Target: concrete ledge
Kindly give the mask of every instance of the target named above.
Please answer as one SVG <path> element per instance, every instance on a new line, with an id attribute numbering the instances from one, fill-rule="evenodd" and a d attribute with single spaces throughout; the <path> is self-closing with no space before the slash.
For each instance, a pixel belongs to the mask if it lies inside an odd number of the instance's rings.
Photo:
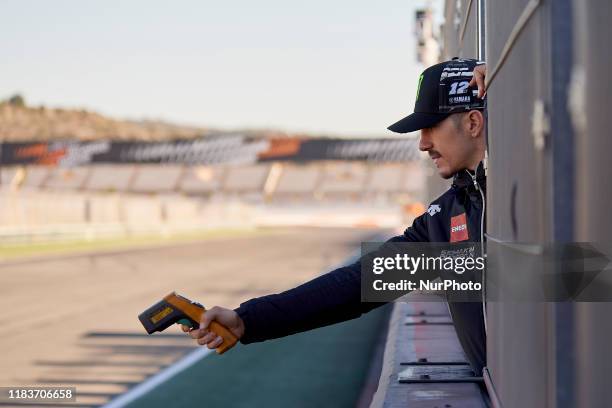
<path id="1" fill-rule="evenodd" d="M 408 303 L 395 303 L 390 318 L 382 370 L 377 391 L 372 400 L 370 407 L 375 408 L 383 407 L 388 408 L 403 407 L 420 408 L 442 407 L 450 405 L 454 408 L 483 408 L 487 407 L 483 393 L 483 386 L 476 383 L 451 383 L 441 382 L 419 383 L 400 383 L 397 375 L 408 367 L 400 363 L 417 361 L 426 357 L 428 362 L 437 363 L 448 361 L 465 361 L 465 357 L 457 338 L 453 325 L 406 325 L 405 322 L 408 315 L 427 316 L 449 316 L 446 302 L 426 301 L 416 301 Z M 414 295 L 414 300 L 424 300 L 424 296 L 433 301 L 432 295 Z"/>

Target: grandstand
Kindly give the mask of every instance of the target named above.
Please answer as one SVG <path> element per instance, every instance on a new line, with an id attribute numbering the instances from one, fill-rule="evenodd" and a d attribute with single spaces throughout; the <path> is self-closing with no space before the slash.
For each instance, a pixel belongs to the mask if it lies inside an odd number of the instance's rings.
<path id="1" fill-rule="evenodd" d="M 86 167 L 78 167 L 69 169 L 59 168 L 52 168 L 49 172 L 44 184 L 45 188 L 49 189 L 68 190 L 78 190 L 83 189 L 85 184 L 88 179 L 91 169 Z"/>
<path id="2" fill-rule="evenodd" d="M 5 239 L 23 239 L 42 234 L 38 239 L 69 237 L 91 237 L 130 233 L 155 232 L 230 226 L 265 225 L 361 225 L 384 226 L 399 225 L 404 219 L 401 208 L 423 198 L 424 174 L 418 162 L 367 164 L 362 161 L 330 161 L 295 163 L 282 161 L 235 165 L 222 164 L 209 166 L 181 164 L 97 164 L 68 168 L 34 165 L 1 167 L 3 201 L 0 205 L 0 235 Z"/>
<path id="3" fill-rule="evenodd" d="M 362 195 L 373 194 L 392 195 L 402 193 L 416 194 L 423 188 L 424 174 L 419 163 L 387 164 L 368 165 L 362 162 L 329 161 L 323 163 L 293 164 L 282 163 L 235 166 L 145 165 L 92 165 L 67 169 L 63 168 L 40 166 L 9 166 L 1 168 L 3 189 L 11 187 L 15 191 L 31 190 L 44 191 L 122 192 L 134 194 L 154 194 L 175 193 L 204 197 L 216 194 L 232 197 L 268 194 L 274 198 L 293 197 L 312 198 L 317 197 L 331 201 L 337 198 L 353 198 L 356 202 Z"/>
<path id="4" fill-rule="evenodd" d="M 174 165 L 164 165 L 163 167 L 158 165 L 141 165 L 135 168 L 130 187 L 130 191 L 137 193 L 165 193 L 175 191 L 178 185 L 183 170 L 182 166 Z"/>
<path id="5" fill-rule="evenodd" d="M 186 167 L 179 181 L 177 188 L 186 194 L 206 196 L 210 195 L 219 189 L 222 181 L 223 173 L 223 169 L 219 167 L 207 166 L 192 166 L 190 167 Z"/>
<path id="6" fill-rule="evenodd" d="M 213 166 L 163 165 L 120 165 L 100 164 L 71 168 L 39 166 L 5 166 L 0 169 L 2 188 L 7 189 L 12 186 L 13 190 L 112 192 L 122 192 L 138 194 L 152 194 L 175 193 L 202 196 L 221 194 L 228 196 L 238 196 L 261 195 L 264 191 L 276 198 L 287 196 L 300 197 L 324 197 L 330 200 L 347 195 L 359 201 L 364 193 L 384 194 L 417 193 L 423 188 L 424 174 L 419 163 L 386 163 L 373 165 L 362 162 L 331 161 L 322 163 L 294 164 L 283 163 L 279 165 L 261 164 L 239 166 L 225 165 Z"/>
<path id="7" fill-rule="evenodd" d="M 15 171 L 16 177 L 23 177 L 23 180 L 12 180 L 11 183 L 19 184 L 25 188 L 29 188 L 34 189 L 40 188 L 44 186 L 47 180 L 50 173 L 50 169 L 46 167 L 40 166 L 34 166 L 29 168 L 24 172 Z"/>
<path id="8" fill-rule="evenodd" d="M 266 164 L 253 164 L 255 165 L 237 166 L 231 166 L 226 169 L 225 174 L 224 181 L 219 192 L 230 197 L 243 197 L 247 199 L 257 199 L 262 197 L 264 186 L 269 175 L 270 171 L 270 165 Z"/>
<path id="9" fill-rule="evenodd" d="M 367 168 L 365 163 L 353 162 L 345 162 L 347 163 L 333 164 L 329 163 L 325 165 L 322 179 L 318 191 L 321 196 L 326 197 L 349 197 L 355 199 L 363 192 L 365 185 L 367 174 Z"/>
<path id="10" fill-rule="evenodd" d="M 135 175 L 135 167 L 130 165 L 93 165 L 91 168 L 91 172 L 90 176 L 85 184 L 84 189 L 92 191 L 104 191 L 109 192 L 118 191 L 120 192 L 127 191 L 131 188 L 133 179 Z"/>
<path id="11" fill-rule="evenodd" d="M 279 198 L 286 197 L 296 198 L 309 196 L 317 189 L 323 170 L 319 165 L 286 165 L 278 179 L 275 191 L 275 197 Z"/>

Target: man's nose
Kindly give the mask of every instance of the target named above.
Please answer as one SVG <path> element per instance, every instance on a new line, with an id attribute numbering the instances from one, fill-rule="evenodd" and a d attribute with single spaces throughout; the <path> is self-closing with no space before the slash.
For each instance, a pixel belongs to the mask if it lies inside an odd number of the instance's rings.
<path id="1" fill-rule="evenodd" d="M 428 132 L 424 129 L 420 131 L 419 150 L 422 151 L 427 151 L 431 149 L 432 147 L 431 139 L 428 134 Z"/>

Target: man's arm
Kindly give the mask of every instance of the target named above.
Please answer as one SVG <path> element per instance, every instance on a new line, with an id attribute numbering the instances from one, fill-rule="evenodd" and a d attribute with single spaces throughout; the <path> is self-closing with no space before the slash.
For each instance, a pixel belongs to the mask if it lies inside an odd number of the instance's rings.
<path id="1" fill-rule="evenodd" d="M 356 318 L 385 303 L 361 302 L 361 265 L 358 261 L 350 265 L 339 268 L 296 287 L 283 292 L 252 299 L 243 303 L 235 310 L 243 322 L 245 329 L 240 341 L 244 344 L 276 338 L 321 327 Z M 428 240 L 424 215 L 415 219 L 412 225 L 402 235 L 391 238 L 388 242 L 423 242 Z"/>
<path id="2" fill-rule="evenodd" d="M 206 312 L 199 328 L 191 330 L 187 325 L 181 328 L 201 345 L 205 345 L 210 349 L 216 348 L 223 342 L 222 338 L 207 329 L 213 319 L 229 328 L 243 344 L 247 344 L 285 336 L 337 323 L 355 318 L 385 303 L 362 303 L 360 298 L 361 290 L 361 269 L 360 260 L 350 265 L 339 268 L 296 287 L 280 293 L 256 298 L 246 301 L 234 310 L 215 306 Z M 386 242 L 428 242 L 425 214 L 414 220 L 412 226 L 406 229 L 404 234 L 391 238 Z"/>
<path id="3" fill-rule="evenodd" d="M 296 287 L 283 292 L 252 299 L 243 303 L 235 310 L 244 323 L 245 329 L 244 336 L 239 340 L 244 344 L 276 338 L 332 324 L 357 317 L 380 304 L 360 303 L 360 261 L 350 265 L 339 268 Z"/>

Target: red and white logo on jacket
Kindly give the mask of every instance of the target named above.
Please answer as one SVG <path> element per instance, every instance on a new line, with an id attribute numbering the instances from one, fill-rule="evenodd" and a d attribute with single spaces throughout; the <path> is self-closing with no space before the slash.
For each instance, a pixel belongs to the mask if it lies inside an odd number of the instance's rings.
<path id="1" fill-rule="evenodd" d="M 450 232 L 450 242 L 455 242 L 468 240 L 469 237 L 466 218 L 466 214 L 463 213 L 456 216 L 451 217 Z"/>

